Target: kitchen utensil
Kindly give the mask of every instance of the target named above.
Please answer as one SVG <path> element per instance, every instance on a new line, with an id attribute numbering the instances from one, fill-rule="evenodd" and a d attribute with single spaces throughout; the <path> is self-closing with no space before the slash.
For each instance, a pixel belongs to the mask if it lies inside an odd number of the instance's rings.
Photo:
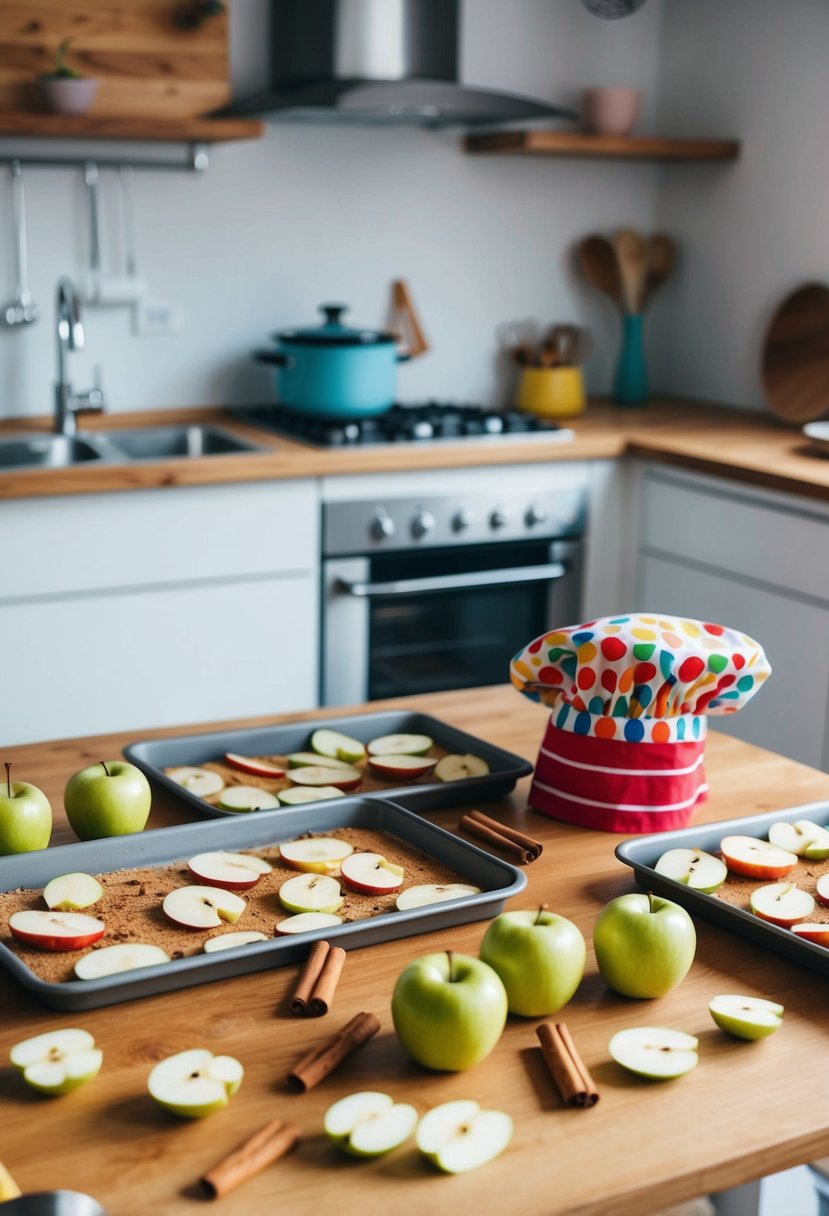
<path id="1" fill-rule="evenodd" d="M 646 239 L 646 274 L 642 304 L 647 305 L 651 298 L 668 276 L 674 265 L 676 254 L 675 244 L 671 238 L 663 234 L 653 234 Z"/>
<path id="2" fill-rule="evenodd" d="M 572 324 L 555 324 L 547 333 L 539 349 L 538 360 L 539 366 L 548 368 L 559 367 L 572 367 L 583 363 L 589 356 L 592 346 L 589 330 Z"/>
<path id="3" fill-rule="evenodd" d="M 586 402 L 584 384 L 580 366 L 561 366 L 525 367 L 520 374 L 516 404 L 518 409 L 542 417 L 554 418 L 574 416 L 583 412 Z"/>
<path id="4" fill-rule="evenodd" d="M 280 349 L 256 351 L 254 357 L 259 361 L 275 365 L 277 394 L 281 405 L 316 416 L 332 418 L 355 418 L 376 416 L 387 411 L 395 400 L 395 364 L 409 360 L 411 353 L 397 350 L 395 335 L 390 332 L 346 327 L 340 319 L 348 306 L 337 304 L 321 305 L 326 321 L 317 328 L 283 330 L 275 334 Z"/>
<path id="5" fill-rule="evenodd" d="M 609 297 L 620 309 L 623 307 L 622 284 L 619 268 L 613 245 L 606 238 L 592 234 L 581 241 L 577 249 L 577 256 L 580 267 L 586 279 L 598 290 Z"/>
<path id="6" fill-rule="evenodd" d="M 87 1194 L 65 1190 L 54 1190 L 23 1195 L 3 1203 L 3 1216 L 106 1216 L 105 1210 L 97 1201 Z"/>
<path id="7" fill-rule="evenodd" d="M 644 287 L 647 271 L 647 248 L 645 240 L 641 233 L 632 229 L 623 229 L 615 233 L 612 242 L 616 257 L 622 289 L 622 296 L 626 313 L 635 314 L 641 311 Z"/>
<path id="8" fill-rule="evenodd" d="M 85 303 L 93 304 L 98 302 L 102 268 L 99 197 L 99 174 L 97 164 L 93 161 L 87 161 L 84 166 L 84 179 L 86 187 L 89 225 L 89 267 L 82 295 Z"/>
<path id="9" fill-rule="evenodd" d="M 798 423 L 814 421 L 829 413 L 829 287 L 819 283 L 809 283 L 799 288 L 786 297 L 775 312 L 765 336 L 762 349 L 762 380 L 767 402 L 773 413 L 784 421 Z"/>
<path id="10" fill-rule="evenodd" d="M 541 328 L 538 322 L 530 317 L 520 320 L 512 320 L 499 323 L 496 327 L 496 336 L 500 346 L 515 364 L 521 368 L 536 364 L 538 349 L 541 339 Z"/>
<path id="11" fill-rule="evenodd" d="M 14 238 L 15 296 L 2 310 L 2 322 L 9 327 L 35 323 L 39 318 L 39 307 L 32 300 L 28 283 L 27 235 L 25 197 L 20 162 L 14 159 L 11 166 L 12 180 L 12 209 Z"/>
<path id="12" fill-rule="evenodd" d="M 624 87 L 584 89 L 582 99 L 582 123 L 588 131 L 598 134 L 618 136 L 628 136 L 636 123 L 639 113 L 641 94 L 640 90 Z"/>
<path id="13" fill-rule="evenodd" d="M 397 280 L 393 282 L 392 291 L 393 329 L 397 332 L 404 348 L 409 352 L 410 359 L 429 352 L 430 347 L 417 314 L 408 284 L 403 280 Z"/>

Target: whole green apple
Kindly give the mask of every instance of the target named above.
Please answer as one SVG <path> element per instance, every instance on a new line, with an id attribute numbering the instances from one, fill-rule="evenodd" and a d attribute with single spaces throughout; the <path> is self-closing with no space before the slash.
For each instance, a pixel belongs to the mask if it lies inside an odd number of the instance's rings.
<path id="1" fill-rule="evenodd" d="M 6 781 L 0 785 L 0 854 L 5 855 L 37 850 L 47 847 L 52 830 L 52 813 L 49 801 L 40 789 L 28 783 L 18 781 L 12 782 L 10 777 L 11 763 L 6 763 Z"/>
<path id="2" fill-rule="evenodd" d="M 64 807 L 72 829 L 81 840 L 139 832 L 146 825 L 151 805 L 151 789 L 146 777 L 138 768 L 124 761 L 113 760 L 92 765 L 77 772 L 69 779 L 64 792 Z"/>
<path id="3" fill-rule="evenodd" d="M 693 922 L 687 912 L 674 902 L 645 893 L 630 893 L 617 898 L 604 907 L 594 927 L 593 941 L 599 969 L 607 985 L 622 995 L 640 998 L 652 998 L 664 995 L 685 977 L 694 959 L 696 938 Z"/>
<path id="4" fill-rule="evenodd" d="M 402 1047 L 414 1061 L 429 1068 L 444 1071 L 461 1071 L 479 1062 L 494 1048 L 503 1030 L 507 1015 L 507 995 L 500 977 L 490 966 L 471 956 L 446 952 L 422 956 L 407 966 L 397 979 L 392 998 L 392 1014 L 395 1030 Z"/>
<path id="5" fill-rule="evenodd" d="M 541 909 L 508 911 L 497 916 L 488 927 L 480 947 L 480 958 L 497 972 L 507 992 L 509 1012 L 527 1017 L 547 1016 L 564 1006 L 574 994 L 584 974 L 586 951 L 584 939 L 578 928 L 569 920 L 554 913 Z"/>

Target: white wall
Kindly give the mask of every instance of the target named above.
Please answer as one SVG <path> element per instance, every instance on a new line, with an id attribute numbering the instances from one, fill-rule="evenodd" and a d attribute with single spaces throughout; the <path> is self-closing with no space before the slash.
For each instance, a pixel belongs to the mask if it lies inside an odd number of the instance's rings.
<path id="1" fill-rule="evenodd" d="M 336 298 L 352 303 L 352 319 L 367 326 L 384 322 L 390 280 L 407 276 L 435 350 L 399 375 L 400 397 L 408 401 L 429 396 L 500 401 L 509 393 L 509 370 L 498 366 L 493 330 L 500 319 L 534 315 L 549 321 L 574 318 L 594 325 L 599 352 L 591 362 L 590 379 L 595 388 L 605 388 L 616 343 L 616 320 L 604 302 L 575 280 L 571 244 L 587 231 L 627 224 L 654 226 L 658 170 L 648 165 L 473 157 L 460 154 L 458 136 L 417 130 L 271 126 L 263 141 L 217 147 L 207 176 L 150 172 L 134 174 L 140 269 L 157 293 L 184 305 L 187 327 L 177 336 L 133 337 L 128 310 L 87 309 L 88 350 L 73 358 L 70 377 L 81 388 L 91 379 L 93 363 L 100 361 L 112 410 L 265 400 L 272 394 L 269 370 L 252 363 L 248 354 L 279 326 L 314 322 L 318 303 Z M 463 25 L 463 76 L 467 81 L 577 104 L 580 88 L 593 83 L 637 84 L 646 90 L 646 116 L 653 107 L 663 0 L 652 0 L 635 16 L 619 23 L 597 20 L 576 0 L 466 0 Z M 82 272 L 87 254 L 85 198 L 80 171 L 31 169 L 26 175 L 32 281 L 44 319 L 28 331 L 0 331 L 0 417 L 49 410 L 54 372 L 53 295 L 58 274 Z M 257 41 L 254 0 L 234 0 L 234 75 L 239 80 L 251 73 Z M 0 297 L 12 288 L 8 180 L 0 174 Z M 105 254 L 117 268 L 119 248 L 114 179 L 104 179 Z"/>

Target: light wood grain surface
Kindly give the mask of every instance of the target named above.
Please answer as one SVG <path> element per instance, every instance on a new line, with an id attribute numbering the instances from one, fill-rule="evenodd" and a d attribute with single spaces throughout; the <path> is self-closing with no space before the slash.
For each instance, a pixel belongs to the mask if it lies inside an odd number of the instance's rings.
<path id="1" fill-rule="evenodd" d="M 686 139 L 661 136 L 622 136 L 551 130 L 528 129 L 469 134 L 465 140 L 465 148 L 468 153 L 623 159 L 655 161 L 688 161 L 734 159 L 740 154 L 740 142 L 732 139 Z"/>
<path id="2" fill-rule="evenodd" d="M 324 1021 L 296 1020 L 285 1013 L 293 967 L 77 1015 L 49 1012 L 8 977 L 0 989 L 0 1059 L 22 1037 L 59 1026 L 80 1025 L 90 1029 L 104 1050 L 104 1069 L 91 1085 L 63 1099 L 43 1100 L 31 1095 L 7 1067 L 0 1071 L 4 1126 L 1 1156 L 25 1190 L 63 1186 L 93 1193 L 113 1213 L 138 1216 L 154 1210 L 178 1216 L 204 1208 L 194 1183 L 216 1160 L 274 1115 L 298 1123 L 304 1136 L 297 1151 L 222 1201 L 216 1210 L 240 1216 L 283 1210 L 297 1216 L 331 1210 L 342 1216 L 409 1210 L 439 1214 L 520 1212 L 532 1216 L 637 1216 L 707 1191 L 722 1189 L 829 1153 L 829 1099 L 825 1063 L 829 1049 L 826 980 L 700 920 L 697 959 L 682 985 L 660 1000 L 640 1002 L 615 996 L 603 985 L 589 949 L 586 979 L 563 1014 L 602 1093 L 592 1110 L 564 1110 L 541 1067 L 532 1020 L 512 1019 L 492 1056 L 464 1074 L 432 1075 L 407 1062 L 393 1035 L 388 1001 L 402 966 L 421 953 L 448 948 L 476 953 L 484 928 L 482 923 L 350 953 L 332 1012 Z M 469 1097 L 513 1115 L 516 1135 L 502 1158 L 475 1173 L 452 1179 L 433 1174 L 409 1146 L 374 1164 L 341 1160 L 320 1135 L 323 1110 L 338 1097 L 363 1088 L 380 1088 L 424 1110 L 444 1100 Z M 619 837 L 559 824 L 527 809 L 525 782 L 509 800 L 484 808 L 544 841 L 544 855 L 526 870 L 529 886 L 516 905 L 543 903 L 575 920 L 589 941 L 597 912 L 608 900 L 632 888 L 629 872 L 612 854 Z M 711 821 L 829 797 L 829 776 L 716 733 L 707 744 L 711 799 L 696 812 L 696 821 Z M 244 1084 L 228 1109 L 202 1122 L 178 1122 L 154 1107 L 144 1091 L 148 1071 L 160 1057 L 198 1044 L 239 1057 L 247 1068 Z M 417 708 L 532 759 L 543 731 L 545 713 L 505 687 L 473 692 L 443 694 L 387 704 Z M 628 1077 L 608 1059 L 607 1041 L 621 1027 L 657 1024 L 699 1035 L 702 1061 L 694 1072 L 674 1083 L 654 1084 Z M 307 1048 L 362 1009 L 375 1011 L 383 1025 L 379 1036 L 332 1077 L 304 1096 L 285 1089 L 284 1073 Z M 119 753 L 127 735 L 18 747 L 12 756 L 19 775 L 40 784 L 58 809 L 65 779 L 82 764 Z M 769 1040 L 751 1045 L 731 1040 L 715 1029 L 706 1009 L 712 995 L 733 991 L 766 996 L 786 1004 L 784 1028 Z M 159 795 L 150 822 L 154 828 L 178 821 L 176 807 Z M 434 813 L 435 821 L 454 830 L 459 811 Z M 72 839 L 60 813 L 55 843 Z M 209 848 L 210 823 L 205 822 L 204 847 Z"/>

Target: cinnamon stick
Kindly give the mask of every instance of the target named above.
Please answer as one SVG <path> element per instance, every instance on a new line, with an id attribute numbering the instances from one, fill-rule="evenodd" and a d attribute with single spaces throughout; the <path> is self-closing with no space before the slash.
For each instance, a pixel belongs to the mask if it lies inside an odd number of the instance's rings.
<path id="1" fill-rule="evenodd" d="M 261 1128 L 226 1157 L 204 1174 L 200 1181 L 207 1194 L 212 1198 L 222 1197 L 230 1191 L 285 1155 L 298 1141 L 301 1132 L 297 1126 L 275 1118 Z"/>
<path id="2" fill-rule="evenodd" d="M 468 813 L 469 818 L 497 832 L 532 852 L 536 859 L 543 851 L 543 846 L 540 842 L 520 831 L 491 818 L 480 811 L 474 810 Z"/>
<path id="3" fill-rule="evenodd" d="M 297 1014 L 304 1014 L 308 1012 L 310 998 L 321 973 L 330 949 L 329 943 L 323 940 L 315 942 L 300 973 L 294 993 L 291 1000 L 290 1009 Z"/>
<path id="4" fill-rule="evenodd" d="M 537 1027 L 537 1034 L 545 1063 L 565 1104 L 570 1107 L 592 1107 L 599 1099 L 598 1089 L 579 1055 L 566 1024 L 545 1022 Z"/>
<path id="5" fill-rule="evenodd" d="M 519 864 L 524 865 L 528 864 L 535 859 L 531 851 L 518 844 L 500 832 L 492 829 L 472 818 L 468 814 L 461 817 L 459 826 L 466 833 L 504 853 Z"/>
<path id="6" fill-rule="evenodd" d="M 363 1012 L 358 1014 L 340 1030 L 304 1056 L 287 1076 L 287 1084 L 298 1092 L 305 1092 L 315 1086 L 332 1072 L 353 1052 L 370 1040 L 380 1030 L 380 1022 L 374 1014 Z"/>
<path id="7" fill-rule="evenodd" d="M 346 954 L 345 950 L 340 947 L 334 947 L 329 949 L 323 963 L 322 969 L 314 986 L 308 1006 L 308 1012 L 313 1016 L 322 1016 L 328 1013 L 332 1003 L 336 987 L 345 962 Z"/>

